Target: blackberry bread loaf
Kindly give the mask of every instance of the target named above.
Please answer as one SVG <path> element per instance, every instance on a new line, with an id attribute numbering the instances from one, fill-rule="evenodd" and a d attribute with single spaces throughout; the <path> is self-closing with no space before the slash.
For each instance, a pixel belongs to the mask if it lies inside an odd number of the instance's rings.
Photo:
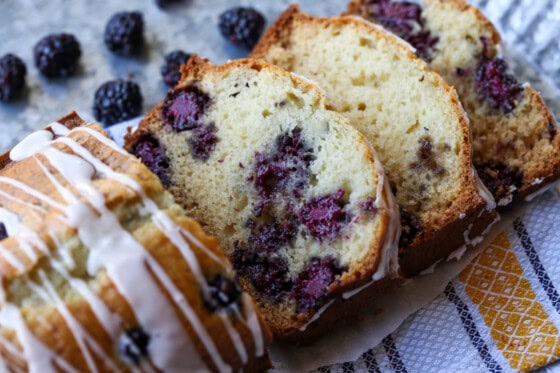
<path id="1" fill-rule="evenodd" d="M 415 48 L 416 54 L 427 62 L 433 70 L 441 74 L 448 83 L 456 88 L 462 103 L 469 116 L 473 135 L 473 161 L 479 175 L 501 206 L 508 205 L 512 200 L 530 198 L 533 193 L 560 177 L 560 139 L 555 121 L 539 94 L 527 84 L 520 84 L 508 69 L 508 65 L 500 56 L 500 36 L 489 20 L 480 11 L 463 0 L 423 0 L 424 8 L 417 4 L 407 2 L 383 0 L 352 0 L 348 8 L 348 13 L 358 15 L 382 25 L 408 42 Z"/>
<path id="2" fill-rule="evenodd" d="M 0 302 L 0 355 L 6 369 L 13 372 L 92 372 L 141 371 L 152 372 L 219 371 L 259 371 L 270 366 L 267 354 L 270 335 L 248 294 L 240 290 L 231 267 L 215 240 L 204 233 L 199 224 L 187 217 L 153 174 L 138 160 L 117 146 L 94 124 L 86 125 L 73 113 L 45 130 L 33 133 L 0 159 L 0 271 L 2 279 Z"/>
<path id="3" fill-rule="evenodd" d="M 471 163 L 471 147 L 468 120 L 460 105 L 455 91 L 413 54 L 407 45 L 394 36 L 356 17 L 317 18 L 302 13 L 295 4 L 284 12 L 259 41 L 251 56 L 263 59 L 316 81 L 324 89 L 332 107 L 350 119 L 351 123 L 374 145 L 383 164 L 401 210 L 402 231 L 399 260 L 401 270 L 407 277 L 416 274 L 450 255 L 457 256 L 467 247 L 477 242 L 496 218 L 494 201 L 478 180 Z"/>
<path id="4" fill-rule="evenodd" d="M 333 320 L 359 310 L 357 304 L 374 298 L 387 287 L 397 283 L 397 241 L 399 233 L 398 212 L 381 166 L 368 142 L 341 115 L 325 108 L 325 98 L 315 86 L 279 68 L 257 60 L 237 60 L 221 66 L 213 66 L 194 55 L 182 69 L 182 79 L 163 101 L 148 114 L 136 131 L 127 137 L 125 147 L 140 158 L 163 180 L 179 202 L 219 240 L 238 273 L 242 286 L 253 296 L 275 336 L 300 342 L 310 339 L 331 327 Z"/>

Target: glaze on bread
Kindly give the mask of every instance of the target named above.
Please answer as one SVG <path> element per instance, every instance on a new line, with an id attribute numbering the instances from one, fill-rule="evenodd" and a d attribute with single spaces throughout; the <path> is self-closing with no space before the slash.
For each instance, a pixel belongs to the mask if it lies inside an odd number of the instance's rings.
<path id="1" fill-rule="evenodd" d="M 222 371 L 261 370 L 270 366 L 267 353 L 270 336 L 249 296 L 238 287 L 231 266 L 220 250 L 216 240 L 205 234 L 199 224 L 187 217 L 153 174 L 139 161 L 112 142 L 97 124 L 85 124 L 74 113 L 44 130 L 33 133 L 2 158 L 0 173 L 0 222 L 5 234 L 0 239 L 0 270 L 3 286 L 0 301 L 0 356 L 8 371 Z"/>
<path id="2" fill-rule="evenodd" d="M 213 66 L 195 55 L 182 70 L 183 78 L 161 104 L 154 108 L 140 124 L 138 129 L 127 137 L 125 147 L 140 158 L 165 180 L 168 188 L 178 201 L 219 240 L 238 273 L 243 287 L 253 296 L 275 336 L 302 340 L 328 330 L 334 320 L 343 315 L 347 317 L 359 308 L 353 303 L 373 298 L 389 284 L 398 282 L 396 242 L 399 234 L 398 214 L 381 166 L 368 142 L 339 114 L 325 108 L 325 99 L 316 86 L 279 68 L 258 60 L 236 60 L 221 66 Z"/>

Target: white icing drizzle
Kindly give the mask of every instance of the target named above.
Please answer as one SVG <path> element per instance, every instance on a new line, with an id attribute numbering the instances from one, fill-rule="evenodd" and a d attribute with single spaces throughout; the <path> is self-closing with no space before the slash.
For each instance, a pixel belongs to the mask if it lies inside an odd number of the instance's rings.
<path id="1" fill-rule="evenodd" d="M 459 247 L 459 248 L 450 253 L 446 260 L 448 262 L 454 259 L 455 259 L 458 261 L 462 258 L 467 249 L 467 245 L 466 244 Z"/>
<path id="2" fill-rule="evenodd" d="M 152 336 L 148 348 L 154 364 L 162 370 L 180 369 L 184 362 L 179 356 L 198 356 L 192 342 L 186 337 L 181 324 L 167 298 L 162 294 L 144 264 L 151 259 L 143 247 L 127 232 L 123 229 L 113 213 L 106 208 L 103 196 L 92 184 L 92 177 L 95 172 L 94 167 L 81 158 L 60 151 L 54 148 L 49 148 L 42 153 L 52 166 L 80 192 L 97 211 L 93 212 L 88 205 L 82 202 L 60 184 L 51 173 L 47 174 L 61 195 L 69 204 L 65 212 L 70 225 L 78 228 L 78 234 L 83 243 L 90 248 L 90 256 L 88 260 L 88 270 L 92 276 L 100 267 L 104 267 L 117 287 L 132 307 L 142 327 Z M 95 257 L 98 266 L 92 273 L 90 262 L 91 257 Z M 193 359 L 194 367 L 202 368 L 204 364 Z M 156 263 L 152 258 L 150 265 Z M 140 282 L 143 286 L 139 287 Z"/>
<path id="3" fill-rule="evenodd" d="M 102 350 L 99 346 L 83 328 L 79 322 L 74 317 L 66 305 L 58 295 L 52 284 L 48 279 L 43 270 L 39 270 L 38 273 L 41 280 L 43 288 L 32 281 L 28 282 L 29 287 L 46 302 L 54 302 L 58 312 L 62 316 L 73 335 L 76 342 L 81 351 L 90 371 L 98 372 L 94 359 L 88 347 L 89 345 L 97 352 Z M 107 363 L 109 358 L 105 353 L 100 354 Z M 88 342 L 88 346 L 86 346 L 86 341 Z"/>
<path id="4" fill-rule="evenodd" d="M 2 345 L 5 350 L 10 354 L 21 360 L 25 360 L 25 359 L 24 355 L 7 340 L 4 337 L 0 335 L 0 345 Z M 1 361 L 5 360 L 0 358 Z M 7 368 L 6 371 L 8 371 Z"/>
<path id="5" fill-rule="evenodd" d="M 486 203 L 486 210 L 490 211 L 495 209 L 496 207 L 496 202 L 494 198 L 487 188 L 483 183 L 478 175 L 477 170 L 473 167 L 472 166 L 472 170 L 475 182 L 480 196 Z"/>
<path id="6" fill-rule="evenodd" d="M 3 183 L 11 185 L 32 196 L 59 210 L 64 210 L 65 206 L 57 202 L 48 196 L 40 192 L 39 192 L 25 184 L 18 181 L 17 180 L 2 176 L 0 176 L 0 183 Z"/>
<path id="7" fill-rule="evenodd" d="M 310 324 L 311 324 L 319 318 L 335 300 L 336 299 L 332 299 L 324 305 L 317 311 L 313 315 L 307 322 L 306 324 L 299 328 L 300 331 L 305 331 Z"/>
<path id="8" fill-rule="evenodd" d="M 262 357 L 265 351 L 264 348 L 264 343 L 263 336 L 259 320 L 257 315 L 254 311 L 254 307 L 251 297 L 246 293 L 242 293 L 242 302 L 244 311 L 248 312 L 248 315 L 246 317 L 246 321 L 240 314 L 239 310 L 236 307 L 235 309 L 238 319 L 242 320 L 247 325 L 253 336 L 253 340 L 255 344 L 255 353 L 257 357 Z"/>
<path id="9" fill-rule="evenodd" d="M 116 172 L 76 142 L 68 137 L 54 138 L 77 131 L 85 132 L 106 146 L 124 155 L 129 155 L 97 131 L 84 127 L 77 128 L 71 131 L 59 123 L 52 123 L 50 131 L 40 131 L 29 136 L 10 152 L 10 158 L 16 162 L 32 156 L 68 205 L 62 204 L 23 183 L 0 175 L 0 182 L 10 185 L 61 212 L 59 217 L 64 224 L 76 228 L 81 240 L 90 250 L 86 268 L 91 275 L 103 267 L 119 291 L 130 304 L 140 324 L 150 335 L 149 354 L 155 366 L 164 371 L 184 371 L 187 361 L 189 369 L 208 370 L 184 330 L 168 298 L 160 291 L 154 278 L 168 291 L 173 302 L 187 318 L 218 369 L 224 372 L 231 371 L 231 367 L 224 362 L 214 342 L 183 294 L 156 260 L 122 227 L 114 214 L 106 207 L 103 195 L 94 187 L 92 178 L 96 173 L 119 182 L 131 188 L 141 197 L 144 209 L 150 213 L 155 224 L 180 251 L 188 264 L 203 293 L 208 293 L 208 285 L 188 240 L 225 269 L 231 269 L 229 263 L 216 255 L 188 231 L 181 228 L 146 195 L 140 185 L 129 176 Z M 34 337 L 19 313 L 18 308 L 4 300 L 0 314 L 0 324 L 6 327 L 15 328 L 30 368 L 42 366 L 42 371 L 53 371 L 52 362 L 69 371 L 75 371 Z M 64 265 L 75 266 L 68 252 L 63 254 L 54 234 L 48 232 L 58 248 L 64 263 L 50 257 L 51 266 L 87 301 L 96 317 L 110 336 L 114 338 L 121 328 L 122 320 L 108 308 L 83 280 L 71 278 Z M 95 371 L 96 366 L 88 347 L 108 363 L 110 359 L 69 311 L 44 273 L 38 271 L 46 291 L 36 284 L 30 283 L 38 295 L 53 302 L 73 333 L 90 370 Z M 257 357 L 264 355 L 264 342 L 260 323 L 251 300 L 244 292 L 242 298 L 245 320 L 236 306 L 236 315 L 252 332 Z M 38 259 L 34 247 L 48 253 L 46 245 L 20 221 L 15 224 L 10 223 L 10 233 L 26 230 L 26 239 L 19 245 L 31 260 Z M 248 354 L 240 335 L 225 314 L 220 316 L 237 352 L 244 363 L 248 361 Z M 62 184 L 35 155 L 40 151 L 52 167 L 78 192 L 79 198 Z M 75 154 L 68 154 L 51 146 L 58 142 L 67 145 Z M 32 206 L 31 204 L 0 191 L 2 196 Z M 23 271 L 24 267 L 18 258 L 12 257 L 12 262 Z M 47 211 L 38 205 L 33 207 L 43 214 Z M 15 234 L 16 239 L 20 239 L 21 234 Z"/>
<path id="10" fill-rule="evenodd" d="M 526 202 L 530 202 L 536 198 L 537 197 L 548 191 L 556 186 L 560 184 L 560 182 L 558 181 L 547 185 L 526 196 L 524 199 Z"/>
<path id="11" fill-rule="evenodd" d="M 20 272 L 24 272 L 26 268 L 24 263 L 14 254 L 7 249 L 1 244 L 0 245 L 0 252 L 9 264 Z"/>
<path id="12" fill-rule="evenodd" d="M 209 294 L 208 285 L 202 273 L 198 262 L 188 243 L 184 239 L 181 233 L 189 235 L 194 240 L 194 236 L 177 226 L 169 217 L 166 213 L 160 210 L 154 202 L 145 196 L 140 185 L 130 178 L 123 174 L 119 174 L 106 165 L 78 144 L 69 140 L 69 138 L 62 138 L 56 141 L 61 142 L 69 146 L 72 150 L 94 166 L 96 170 L 100 171 L 106 176 L 118 181 L 130 187 L 141 195 L 144 207 L 152 213 L 152 217 L 156 225 L 181 252 L 189 265 L 200 287 L 203 294 Z M 222 360 L 218 350 L 210 337 L 202 326 L 196 315 L 180 291 L 176 288 L 171 280 L 166 277 L 159 279 L 173 289 L 173 298 L 183 313 L 191 323 L 206 348 L 210 353 L 215 363 L 221 371 L 229 371 L 231 368 Z M 164 271 L 158 267 L 154 267 L 156 275 L 165 275 Z M 235 344 L 236 334 L 228 333 Z M 201 248 L 206 248 L 205 253 L 211 252 L 197 240 L 194 241 L 199 243 Z M 218 261 L 225 267 L 225 261 Z M 88 260 L 88 270 L 91 269 Z"/>
<path id="13" fill-rule="evenodd" d="M 237 352 L 240 357 L 243 364 L 247 363 L 248 359 L 248 355 L 245 346 L 241 337 L 237 330 L 233 326 L 227 315 L 220 314 L 220 316 L 233 342 Z"/>
<path id="14" fill-rule="evenodd" d="M 425 269 L 420 272 L 419 271 L 419 275 L 428 275 L 434 273 L 435 269 L 439 263 L 440 263 L 442 259 L 440 259 L 435 262 L 429 267 Z"/>
<path id="15" fill-rule="evenodd" d="M 25 159 L 39 152 L 48 146 L 49 146 L 53 136 L 52 132 L 46 130 L 43 130 L 32 133 L 26 137 L 10 151 L 9 156 L 12 161 L 20 161 Z"/>

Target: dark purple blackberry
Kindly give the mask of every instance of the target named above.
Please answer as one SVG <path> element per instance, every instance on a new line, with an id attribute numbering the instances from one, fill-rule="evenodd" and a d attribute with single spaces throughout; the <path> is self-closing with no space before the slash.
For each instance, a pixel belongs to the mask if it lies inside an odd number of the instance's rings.
<path id="1" fill-rule="evenodd" d="M 506 114 L 512 111 L 515 107 L 517 103 L 517 99 L 523 90 L 523 86 L 519 84 L 514 76 L 507 73 L 507 63 L 503 60 L 499 58 L 488 59 L 483 57 L 476 70 L 475 79 L 478 93 L 481 98 L 490 105 L 492 109 L 501 111 Z"/>
<path id="2" fill-rule="evenodd" d="M 157 0 L 155 1 L 157 5 L 157 6 L 161 8 L 165 8 L 174 4 L 177 4 L 183 1 L 184 0 Z"/>
<path id="3" fill-rule="evenodd" d="M 422 18 L 422 9 L 420 5 L 411 2 L 403 1 L 393 2 L 390 0 L 369 0 L 369 11 L 376 21 L 380 23 L 386 28 L 396 34 L 414 47 L 418 56 L 426 61 L 430 61 L 432 57 L 431 55 L 434 47 L 438 42 L 438 38 L 431 35 L 429 31 L 424 29 L 424 24 Z"/>
<path id="4" fill-rule="evenodd" d="M 331 257 L 320 258 L 314 257 L 310 261 L 306 268 L 300 273 L 294 281 L 293 290 L 293 296 L 296 302 L 296 312 L 305 312 L 317 307 L 322 298 L 327 292 L 329 285 L 333 283 L 337 275 L 341 274 L 346 270 L 340 266 L 337 260 Z"/>
<path id="5" fill-rule="evenodd" d="M 130 152 L 140 159 L 144 165 L 146 165 L 153 173 L 157 175 L 165 186 L 169 186 L 169 172 L 170 162 L 163 147 L 158 140 L 151 134 L 147 133 L 142 135 L 132 147 Z"/>
<path id="6" fill-rule="evenodd" d="M 255 187 L 260 197 L 269 197 L 274 193 L 293 189 L 293 192 L 299 192 L 304 185 L 292 185 L 288 188 L 288 180 L 296 178 L 304 180 L 307 176 L 309 163 L 314 159 L 312 149 L 307 146 L 301 136 L 301 128 L 297 127 L 289 133 L 284 133 L 276 138 L 274 151 L 269 156 L 259 152 L 255 153 L 255 170 L 253 179 Z"/>
<path id="7" fill-rule="evenodd" d="M 8 237 L 7 231 L 5 226 L 4 223 L 0 222 L 0 240 L 2 240 Z"/>
<path id="8" fill-rule="evenodd" d="M 162 106 L 161 113 L 165 125 L 178 132 L 186 130 L 191 130 L 201 124 L 201 120 L 210 103 L 210 98 L 196 87 L 192 86 L 187 88 L 183 88 L 178 90 L 170 90 Z"/>
<path id="9" fill-rule="evenodd" d="M 216 129 L 214 125 L 200 125 L 193 130 L 188 142 L 191 149 L 191 154 L 193 158 L 198 159 L 204 160 L 208 159 L 210 154 L 214 149 L 218 140 L 218 138 L 215 133 Z"/>
<path id="10" fill-rule="evenodd" d="M 257 43 L 262 33 L 266 22 L 264 16 L 259 12 L 253 8 L 247 7 L 234 7 L 223 12 L 219 18 L 219 27 L 221 34 L 233 44 L 247 50 L 251 50 Z"/>
<path id="11" fill-rule="evenodd" d="M 262 255 L 234 244 L 235 248 L 233 253 L 232 260 L 235 269 L 242 275 L 248 277 L 255 289 L 264 295 L 278 301 L 280 300 L 282 296 L 290 292 L 292 288 L 292 282 L 289 276 L 289 272 L 287 264 L 284 260 L 278 257 L 267 257 L 266 254 Z"/>
<path id="12" fill-rule="evenodd" d="M 401 224 L 402 229 L 399 243 L 399 247 L 406 247 L 412 243 L 417 234 L 421 232 L 423 228 L 420 219 L 416 215 L 401 207 L 399 207 L 400 216 Z"/>
<path id="13" fill-rule="evenodd" d="M 41 73 L 48 78 L 71 76 L 76 72 L 79 59 L 81 55 L 81 50 L 79 42 L 73 35 L 65 33 L 49 35 L 40 40 L 34 47 L 34 58 L 35 64 Z"/>
<path id="14" fill-rule="evenodd" d="M 433 172 L 435 175 L 440 176 L 444 175 L 446 171 L 442 166 L 437 163 L 436 156 L 437 154 L 434 150 L 431 137 L 425 136 L 417 140 L 420 145 L 416 153 L 418 160 L 412 163 L 411 167 L 415 169 L 425 169 Z"/>
<path id="15" fill-rule="evenodd" d="M 171 52 L 165 56 L 165 64 L 161 68 L 161 74 L 165 83 L 166 84 L 172 87 L 176 85 L 180 79 L 181 75 L 180 68 L 181 65 L 187 62 L 191 55 L 180 50 L 176 50 Z"/>
<path id="16" fill-rule="evenodd" d="M 0 60 L 0 101 L 10 101 L 16 98 L 21 92 L 25 84 L 26 67 L 23 61 L 13 54 L 5 54 Z"/>
<path id="17" fill-rule="evenodd" d="M 125 56 L 136 55 L 140 53 L 144 44 L 144 23 L 142 13 L 135 11 L 133 12 L 120 12 L 113 15 L 108 22 L 105 28 L 104 37 L 105 43 L 109 50 Z"/>
<path id="18" fill-rule="evenodd" d="M 347 215 L 343 208 L 342 199 L 345 193 L 344 189 L 339 189 L 338 191 L 330 195 L 325 196 L 312 199 L 304 204 L 300 209 L 298 214 L 301 221 L 307 228 L 312 237 L 316 238 L 321 240 L 325 238 L 331 240 L 336 238 L 346 220 Z"/>
<path id="19" fill-rule="evenodd" d="M 368 197 L 366 200 L 360 203 L 360 207 L 363 211 L 372 216 L 375 216 L 378 212 L 379 208 L 376 205 L 376 201 L 372 197 Z"/>
<path id="20" fill-rule="evenodd" d="M 135 364 L 139 364 L 141 359 L 148 356 L 148 347 L 150 340 L 150 336 L 140 327 L 136 327 L 128 330 L 124 332 L 121 336 L 119 342 L 119 352 L 121 355 Z"/>
<path id="21" fill-rule="evenodd" d="M 101 85 L 97 90 L 95 94 L 93 110 L 95 118 L 106 125 L 111 125 L 121 121 L 133 118 L 141 114 L 143 99 L 139 86 L 136 82 L 120 80 L 109 81 Z"/>
<path id="22" fill-rule="evenodd" d="M 517 188 L 521 187 L 523 180 L 523 171 L 516 167 L 512 167 L 504 163 L 496 161 L 488 161 L 486 162 L 475 162 L 475 167 L 480 178 L 495 198 L 497 201 L 511 194 Z"/>
<path id="23" fill-rule="evenodd" d="M 298 228 L 295 220 L 293 216 L 288 216 L 282 220 L 284 221 L 277 221 L 257 223 L 249 219 L 248 226 L 251 230 L 248 240 L 248 244 L 253 251 L 262 253 L 269 252 L 274 252 L 285 246 L 288 242 L 296 236 Z"/>
<path id="24" fill-rule="evenodd" d="M 227 278 L 221 275 L 217 275 L 212 280 L 208 281 L 209 297 L 204 298 L 204 304 L 211 312 L 222 310 L 238 302 L 241 295 L 241 290 L 235 280 Z"/>

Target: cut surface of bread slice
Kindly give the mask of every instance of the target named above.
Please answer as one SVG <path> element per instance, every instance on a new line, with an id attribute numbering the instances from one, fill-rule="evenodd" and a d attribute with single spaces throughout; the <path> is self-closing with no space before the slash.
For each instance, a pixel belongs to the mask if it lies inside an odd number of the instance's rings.
<path id="1" fill-rule="evenodd" d="M 401 210 L 402 232 L 400 243 L 400 266 L 405 275 L 413 275 L 479 239 L 496 217 L 494 200 L 480 184 L 472 168 L 470 137 L 467 119 L 454 90 L 447 85 L 440 76 L 430 71 L 424 62 L 417 58 L 407 45 L 394 36 L 357 17 L 318 18 L 302 13 L 295 4 L 285 11 L 265 34 L 252 53 L 252 57 L 261 58 L 315 81 L 324 89 L 332 107 L 341 113 L 372 142 L 382 161 Z"/>
<path id="2" fill-rule="evenodd" d="M 220 249 L 216 240 L 204 233 L 200 225 L 188 217 L 163 188 L 158 178 L 139 161 L 109 139 L 98 124 L 85 124 L 77 115 L 73 114 L 50 125 L 49 129 L 32 133 L 0 160 L 0 271 L 2 278 L 0 305 L 0 358 L 9 372 L 110 372 L 261 371 L 271 366 L 266 352 L 271 336 L 249 295 L 241 291 L 230 263 Z"/>
<path id="3" fill-rule="evenodd" d="M 284 338 L 315 334 L 330 325 L 324 322 L 352 311 L 345 307 L 353 302 L 343 300 L 356 292 L 356 298 L 369 294 L 365 287 L 382 279 L 393 280 L 397 275 L 397 243 L 399 231 L 398 212 L 380 164 L 368 143 L 343 117 L 325 107 L 325 99 L 315 86 L 279 68 L 257 60 L 237 60 L 221 66 L 214 66 L 194 56 L 183 69 L 181 82 L 167 94 L 167 98 L 147 115 L 135 132 L 127 137 L 125 147 L 149 165 L 166 180 L 168 188 L 189 213 L 218 238 L 239 274 L 242 285 L 256 300 L 274 334 Z M 154 154 L 165 154 L 165 162 L 153 162 Z M 157 164 L 166 163 L 165 169 L 157 170 Z M 368 288 L 379 288 L 377 282 Z"/>
<path id="4" fill-rule="evenodd" d="M 500 36 L 492 24 L 480 11 L 463 0 L 423 0 L 424 8 L 417 4 L 406 2 L 382 0 L 353 0 L 348 6 L 348 13 L 358 15 L 382 25 L 407 41 L 415 48 L 418 55 L 428 62 L 431 68 L 442 75 L 447 82 L 456 88 L 462 103 L 469 116 L 473 138 L 473 162 L 481 178 L 493 194 L 498 204 L 504 206 L 517 199 L 531 198 L 534 193 L 560 177 L 560 138 L 555 121 L 539 94 L 527 84 L 521 85 L 508 69 L 507 63 L 500 57 Z"/>

